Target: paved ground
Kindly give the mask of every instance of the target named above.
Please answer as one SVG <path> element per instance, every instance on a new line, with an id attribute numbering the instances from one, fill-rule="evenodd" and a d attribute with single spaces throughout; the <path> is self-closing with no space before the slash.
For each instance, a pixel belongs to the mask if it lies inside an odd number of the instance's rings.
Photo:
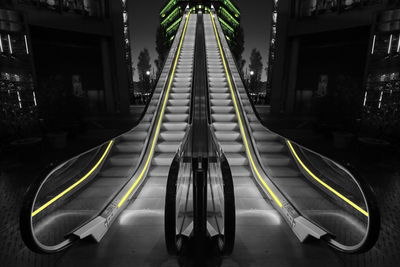
<path id="1" fill-rule="evenodd" d="M 290 139 L 291 139 L 315 151 L 342 163 L 350 163 L 372 187 L 376 195 L 381 215 L 381 229 L 378 241 L 373 249 L 367 253 L 355 256 L 345 255 L 341 255 L 343 262 L 343 266 L 366 266 L 371 267 L 380 266 L 398 266 L 400 259 L 400 166 L 400 149 L 395 147 L 380 149 L 374 151 L 368 152 L 363 148 L 361 144 L 355 141 L 347 149 L 343 150 L 335 149 L 333 139 L 330 135 L 313 132 L 313 120 L 309 118 L 306 120 L 299 118 L 274 118 L 265 113 L 261 115 L 271 129 Z M 261 112 L 268 109 L 260 109 Z"/>
<path id="2" fill-rule="evenodd" d="M 282 121 L 274 128 L 287 137 L 340 161 L 352 163 L 372 186 L 376 193 L 382 217 L 382 224 L 380 236 L 378 242 L 370 252 L 355 256 L 343 255 L 339 256 L 344 266 L 356 266 L 381 267 L 398 266 L 400 259 L 400 159 L 399 154 L 393 151 L 386 151 L 382 157 L 367 155 L 355 145 L 347 150 L 340 150 L 334 149 L 332 140 L 328 137 L 313 133 L 306 124 L 288 120 L 286 124 Z M 18 216 L 23 194 L 29 185 L 47 163 L 55 159 L 61 160 L 92 147 L 125 130 L 130 124 L 134 125 L 135 118 L 128 119 L 123 123 L 115 121 L 111 116 L 108 122 L 100 123 L 86 134 L 69 141 L 68 147 L 62 151 L 56 151 L 46 150 L 40 158 L 34 158 L 29 162 L 21 163 L 11 154 L 2 155 L 0 165 L 0 207 L 2 211 L 0 218 L 0 265 L 9 267 L 18 266 L 56 266 L 63 254 L 52 256 L 43 256 L 31 253 L 24 245 L 19 235 Z M 116 125 L 125 125 L 119 129 Z"/>

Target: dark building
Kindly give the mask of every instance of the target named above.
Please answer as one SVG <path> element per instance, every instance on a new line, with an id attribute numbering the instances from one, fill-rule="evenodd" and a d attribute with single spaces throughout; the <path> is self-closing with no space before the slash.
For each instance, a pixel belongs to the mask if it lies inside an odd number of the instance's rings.
<path id="1" fill-rule="evenodd" d="M 0 15 L 1 25 L 1 62 L 2 81 L 6 80 L 15 84 L 19 82 L 16 97 L 9 93 L 12 99 L 19 99 L 18 105 L 22 105 L 22 110 L 28 105 L 37 106 L 42 118 L 52 120 L 56 116 L 46 116 L 53 113 L 58 113 L 66 120 L 72 121 L 83 116 L 81 114 L 125 113 L 129 112 L 128 89 L 131 82 L 130 64 L 129 43 L 126 43 L 126 12 L 123 14 L 125 1 L 86 0 L 76 1 L 61 0 L 41 1 L 4 1 Z M 27 96 L 20 87 L 24 87 L 24 80 L 32 83 L 29 90 L 35 92 L 35 100 L 32 93 Z M 16 51 L 10 51 L 14 45 Z"/>
<path id="2" fill-rule="evenodd" d="M 398 34 L 400 30 L 399 20 L 400 16 L 398 11 L 391 11 L 385 15 L 382 11 L 398 8 L 399 1 L 381 0 L 299 0 L 295 1 L 281 0 L 277 3 L 278 14 L 276 39 L 273 54 L 274 60 L 270 79 L 272 83 L 272 97 L 271 108 L 273 113 L 299 114 L 312 115 L 330 123 L 345 124 L 360 116 L 361 106 L 369 103 L 371 95 L 365 93 L 367 89 L 366 82 L 374 80 L 385 82 L 390 80 L 394 83 L 398 81 L 399 65 Z M 379 72 L 372 70 L 377 63 L 373 56 L 381 52 L 373 49 L 385 50 L 380 59 L 388 59 L 384 62 L 380 60 Z M 373 97 L 377 107 L 382 94 L 378 92 L 378 97 Z M 363 103 L 366 94 L 368 98 Z"/>

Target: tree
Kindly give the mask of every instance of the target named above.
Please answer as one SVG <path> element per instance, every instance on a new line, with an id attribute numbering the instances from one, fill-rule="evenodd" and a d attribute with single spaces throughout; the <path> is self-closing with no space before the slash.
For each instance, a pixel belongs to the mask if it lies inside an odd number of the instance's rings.
<path id="1" fill-rule="evenodd" d="M 232 52 L 238 65 L 238 68 L 241 75 L 243 76 L 243 69 L 246 62 L 242 57 L 242 55 L 244 51 L 244 46 L 245 42 L 244 37 L 244 31 L 242 27 L 239 27 L 235 33 L 235 37 L 234 39 L 235 41 L 232 46 Z"/>
<path id="2" fill-rule="evenodd" d="M 150 58 L 149 52 L 147 48 L 144 48 L 140 53 L 138 59 L 137 68 L 139 76 L 139 82 L 142 89 L 142 90 L 146 90 L 150 89 L 150 76 L 149 74 L 151 69 Z"/>
<path id="3" fill-rule="evenodd" d="M 260 86 L 263 67 L 262 58 L 261 54 L 258 50 L 254 48 L 251 53 L 250 60 L 250 66 L 249 64 L 250 72 L 250 89 L 253 91 Z"/>
<path id="4" fill-rule="evenodd" d="M 157 68 L 157 77 L 161 74 L 164 62 L 168 54 L 169 48 L 169 47 L 166 41 L 165 30 L 161 26 L 157 28 L 156 37 L 156 50 L 158 54 L 158 57 L 154 62 Z"/>

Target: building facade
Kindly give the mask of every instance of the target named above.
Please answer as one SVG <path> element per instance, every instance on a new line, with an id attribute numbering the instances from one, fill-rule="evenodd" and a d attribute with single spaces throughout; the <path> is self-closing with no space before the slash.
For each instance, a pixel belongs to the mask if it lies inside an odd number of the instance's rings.
<path id="1" fill-rule="evenodd" d="M 15 85 L 13 90 L 10 85 L 8 89 L 2 84 L 2 89 L 8 97 L 11 104 L 5 102 L 2 93 L 2 104 L 6 103 L 9 107 L 16 106 L 17 113 L 22 117 L 37 112 L 37 118 L 43 118 L 46 124 L 52 125 L 60 121 L 67 123 L 73 123 L 80 120 L 87 115 L 93 115 L 129 112 L 129 87 L 131 82 L 130 63 L 129 45 L 126 41 L 126 18 L 125 1 L 87 0 L 10 0 L 2 2 L 1 11 L 1 71 L 2 81 Z M 3 123 L 10 121 L 10 112 L 3 112 Z M 14 46 L 22 49 L 11 50 Z M 24 86 L 27 80 L 31 84 Z M 17 55 L 20 51 L 22 56 Z M 16 98 L 17 102 L 13 103 Z"/>
<path id="2" fill-rule="evenodd" d="M 367 73 L 367 68 L 375 25 L 380 12 L 388 9 L 392 9 L 399 5 L 399 1 L 384 0 L 279 0 L 277 8 L 278 12 L 273 66 L 270 76 L 272 91 L 271 109 L 274 114 L 284 113 L 291 114 L 308 114 L 334 116 L 342 109 L 359 109 L 365 89 L 365 84 Z M 358 112 L 349 110 L 347 112 L 353 113 Z"/>

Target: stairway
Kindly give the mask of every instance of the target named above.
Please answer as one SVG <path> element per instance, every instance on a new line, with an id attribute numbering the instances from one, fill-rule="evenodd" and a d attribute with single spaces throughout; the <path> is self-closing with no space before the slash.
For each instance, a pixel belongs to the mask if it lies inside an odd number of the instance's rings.
<path id="1" fill-rule="evenodd" d="M 207 63 L 211 114 L 213 125 L 216 136 L 222 147 L 229 162 L 234 180 L 241 177 L 248 177 L 252 175 L 248 162 L 239 127 L 230 92 L 216 38 L 215 37 L 210 17 L 206 16 L 204 20 L 205 28 L 205 33 L 207 56 Z"/>
<path id="2" fill-rule="evenodd" d="M 156 149 L 149 172 L 148 178 L 166 178 L 168 174 L 171 163 L 185 135 L 188 124 L 190 109 L 193 69 L 195 38 L 197 16 L 191 16 L 188 26 L 186 35 L 178 62 L 165 113 Z"/>

